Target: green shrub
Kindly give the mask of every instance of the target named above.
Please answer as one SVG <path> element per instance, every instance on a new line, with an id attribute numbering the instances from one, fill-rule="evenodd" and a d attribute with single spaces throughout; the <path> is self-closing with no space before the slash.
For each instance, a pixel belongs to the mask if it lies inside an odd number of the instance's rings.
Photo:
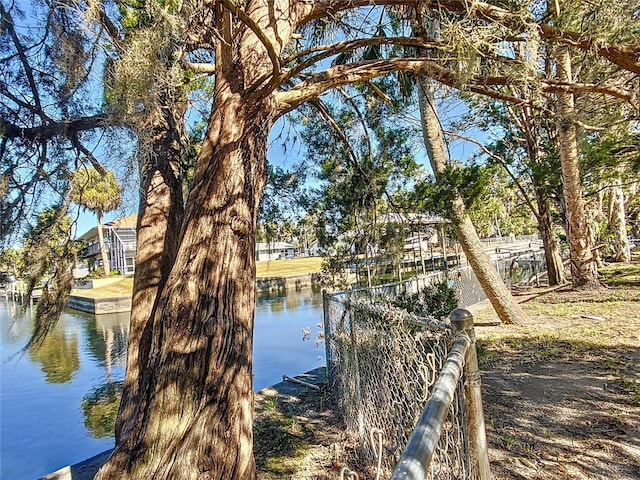
<path id="1" fill-rule="evenodd" d="M 443 282 L 431 286 L 428 286 L 419 292 L 414 294 L 403 293 L 393 300 L 394 305 L 418 316 L 431 316 L 437 319 L 442 319 L 448 317 L 451 311 L 458 307 L 459 302 L 455 292 L 447 283 Z"/>
<path id="2" fill-rule="evenodd" d="M 90 272 L 85 278 L 90 279 L 96 279 L 103 278 L 105 275 L 104 269 L 100 267 Z"/>

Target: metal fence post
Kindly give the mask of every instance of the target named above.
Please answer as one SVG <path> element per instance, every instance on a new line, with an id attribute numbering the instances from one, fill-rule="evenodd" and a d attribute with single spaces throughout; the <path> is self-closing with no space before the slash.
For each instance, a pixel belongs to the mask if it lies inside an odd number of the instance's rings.
<path id="1" fill-rule="evenodd" d="M 464 369 L 465 381 L 465 407 L 469 437 L 470 460 L 475 477 L 480 480 L 490 480 L 491 476 L 489 462 L 481 393 L 481 382 L 478 364 L 476 345 L 476 340 L 473 321 L 473 315 L 467 310 L 458 308 L 451 312 L 450 319 L 452 325 L 456 330 L 466 332 L 471 340 L 471 344 L 467 350 Z"/>
<path id="2" fill-rule="evenodd" d="M 332 331 L 331 320 L 329 316 L 329 295 L 325 289 L 322 290 L 323 310 L 324 336 L 325 344 L 326 366 L 327 385 L 332 386 L 333 384 L 333 367 L 331 363 L 332 347 L 331 343 L 332 339 Z"/>

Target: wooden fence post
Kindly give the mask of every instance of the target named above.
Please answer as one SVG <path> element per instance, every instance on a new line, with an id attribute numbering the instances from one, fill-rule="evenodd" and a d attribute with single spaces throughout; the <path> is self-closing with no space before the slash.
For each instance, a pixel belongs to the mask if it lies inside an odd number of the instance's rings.
<path id="1" fill-rule="evenodd" d="M 450 313 L 450 322 L 456 330 L 466 332 L 472 342 L 467 350 L 464 369 L 465 385 L 465 412 L 469 437 L 469 443 L 471 467 L 475 477 L 480 480 L 491 480 L 490 470 L 481 392 L 481 382 L 478 364 L 476 345 L 476 339 L 474 329 L 473 316 L 468 310 L 457 308 Z"/>

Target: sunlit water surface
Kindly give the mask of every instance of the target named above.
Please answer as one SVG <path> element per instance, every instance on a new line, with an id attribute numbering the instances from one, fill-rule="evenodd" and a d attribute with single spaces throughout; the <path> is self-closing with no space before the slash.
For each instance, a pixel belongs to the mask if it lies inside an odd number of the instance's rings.
<path id="1" fill-rule="evenodd" d="M 94 316 L 71 310 L 65 311 L 57 326 L 39 350 L 15 354 L 26 344 L 31 334 L 32 320 L 29 310 L 24 316 L 19 316 L 14 304 L 0 297 L 0 479 L 33 480 L 66 465 L 76 463 L 112 447 L 114 442 L 107 417 L 113 418 L 118 403 L 113 401 L 123 379 L 128 333 L 128 313 Z M 257 304 L 254 337 L 254 389 L 258 390 L 281 381 L 283 374 L 293 376 L 324 364 L 324 345 L 317 342 L 322 320 L 322 293 L 307 290 L 283 295 L 261 295 Z"/>

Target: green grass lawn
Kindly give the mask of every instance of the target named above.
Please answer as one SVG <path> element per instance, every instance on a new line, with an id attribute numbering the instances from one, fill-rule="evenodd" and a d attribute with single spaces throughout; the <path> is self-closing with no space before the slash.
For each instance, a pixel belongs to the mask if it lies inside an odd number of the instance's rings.
<path id="1" fill-rule="evenodd" d="M 116 297 L 126 295 L 131 295 L 133 288 L 133 276 L 128 276 L 117 282 L 104 286 L 91 289 L 73 289 L 71 294 L 79 296 L 95 298 L 101 298 Z"/>
<path id="2" fill-rule="evenodd" d="M 306 257 L 287 260 L 286 259 L 257 262 L 257 278 L 282 277 L 293 275 L 299 275 L 308 273 L 321 272 L 322 257 Z M 133 287 L 133 276 L 123 278 L 121 281 L 105 286 L 92 289 L 74 289 L 72 293 L 74 295 L 96 298 L 105 298 L 131 294 Z"/>
<path id="3" fill-rule="evenodd" d="M 603 282 L 610 286 L 640 286 L 640 263 L 633 263 L 631 264 L 611 264 L 605 267 L 599 269 L 599 273 Z"/>
<path id="4" fill-rule="evenodd" d="M 321 272 L 322 257 L 305 257 L 303 258 L 274 260 L 257 262 L 257 278 L 274 277 L 280 277 L 310 273 Z"/>

